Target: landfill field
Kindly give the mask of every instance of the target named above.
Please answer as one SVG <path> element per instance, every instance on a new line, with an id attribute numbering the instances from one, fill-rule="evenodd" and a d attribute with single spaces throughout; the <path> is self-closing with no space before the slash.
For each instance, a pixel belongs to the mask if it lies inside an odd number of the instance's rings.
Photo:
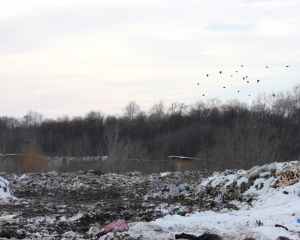
<path id="1" fill-rule="evenodd" d="M 197 190 L 196 186 L 200 183 L 202 178 L 207 177 L 213 173 L 205 170 L 155 174 L 146 174 L 139 172 L 132 172 L 125 174 L 104 174 L 93 171 L 82 171 L 74 173 L 59 173 L 55 172 L 45 173 L 30 173 L 19 176 L 12 174 L 4 174 L 3 177 L 9 181 L 14 198 L 10 199 L 10 204 L 0 204 L 1 215 L 10 216 L 10 218 L 1 219 L 1 225 L 6 229 L 1 231 L 0 238 L 15 238 L 42 237 L 52 239 L 58 239 L 71 237 L 90 238 L 88 232 L 91 227 L 96 225 L 100 228 L 118 219 L 123 219 L 127 222 L 135 222 L 144 221 L 149 222 L 162 217 L 166 214 L 179 214 L 183 216 L 187 213 L 211 208 L 211 201 L 200 201 L 195 195 Z M 77 234 L 67 235 L 70 231 Z M 106 232 L 99 232 L 98 236 Z"/>
<path id="2" fill-rule="evenodd" d="M 103 226 L 117 219 L 123 219 L 129 222 L 142 221 L 152 221 L 163 216 L 163 211 L 157 211 L 157 206 L 161 206 L 172 211 L 178 210 L 174 205 L 188 208 L 179 214 L 184 214 L 200 207 L 206 208 L 194 198 L 193 190 L 195 185 L 203 178 L 212 173 L 204 170 L 203 171 L 167 173 L 163 174 L 146 174 L 139 172 L 132 172 L 125 174 L 104 174 L 94 171 L 81 171 L 74 173 L 59 173 L 55 172 L 45 173 L 31 173 L 18 176 L 14 174 L 4 174 L 3 177 L 8 180 L 15 199 L 11 199 L 11 203 L 0 205 L 2 215 L 11 216 L 12 219 L 17 219 L 12 225 L 9 221 L 3 224 L 6 230 L 0 232 L 0 237 L 28 238 L 28 232 L 34 232 L 38 227 L 44 234 L 40 236 L 61 239 L 64 233 L 71 231 L 82 235 L 82 237 L 91 238 L 86 234 L 92 225 Z M 31 237 L 40 237 L 35 235 Z"/>
<path id="3" fill-rule="evenodd" d="M 249 172 L 246 180 L 244 170 L 229 170 L 222 172 L 211 172 L 207 170 L 202 170 L 179 172 L 169 172 L 154 174 L 147 174 L 135 171 L 123 174 L 102 173 L 98 171 L 82 171 L 71 173 L 60 173 L 56 172 L 42 173 L 31 173 L 20 175 L 2 173 L 2 178 L 10 184 L 1 187 L 10 192 L 12 197 L 0 198 L 0 227 L 1 225 L 0 239 L 34 239 L 38 238 L 49 239 L 143 239 L 144 238 L 122 235 L 118 238 L 118 232 L 124 232 L 137 223 L 148 223 L 168 215 L 185 215 L 210 210 L 214 212 L 225 212 L 239 210 L 236 203 L 232 205 L 232 201 L 237 201 L 250 206 L 255 196 L 242 194 L 253 185 L 256 178 L 268 179 L 272 176 L 275 177 L 275 171 L 267 169 L 257 170 Z M 264 186 L 263 182 L 254 187 L 261 190 Z M 275 181 L 271 187 L 279 187 L 279 182 Z M 160 228 L 154 225 L 147 225 L 146 228 Z M 222 239 L 216 235 L 209 239 Z M 174 234 L 168 239 L 175 239 Z M 117 234 L 112 238 L 110 234 Z M 204 239 L 204 238 L 192 238 L 188 239 Z"/>

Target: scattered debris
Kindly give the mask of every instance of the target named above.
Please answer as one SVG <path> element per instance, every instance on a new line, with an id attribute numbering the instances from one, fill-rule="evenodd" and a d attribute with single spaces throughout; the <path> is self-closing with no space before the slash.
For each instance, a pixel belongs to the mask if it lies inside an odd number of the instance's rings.
<path id="1" fill-rule="evenodd" d="M 0 237 L 13 238 L 92 238 L 96 239 L 104 235 L 109 237 L 116 236 L 120 239 L 127 236 L 128 232 L 137 234 L 135 239 L 142 238 L 140 233 L 150 231 L 154 234 L 174 234 L 169 237 L 175 237 L 175 233 L 181 232 L 176 224 L 171 224 L 164 227 L 151 222 L 164 217 L 187 217 L 194 213 L 209 211 L 217 213 L 230 213 L 240 209 L 249 209 L 259 203 L 259 196 L 269 189 L 275 192 L 279 191 L 283 197 L 288 198 L 299 194 L 286 185 L 278 184 L 283 176 L 287 178 L 286 172 L 292 170 L 294 179 L 300 175 L 294 170 L 298 168 L 300 162 L 289 162 L 284 170 L 276 172 L 276 164 L 265 165 L 261 167 L 257 166 L 247 171 L 243 170 L 228 170 L 221 172 L 212 172 L 204 170 L 150 174 L 134 171 L 123 174 L 99 174 L 94 171 L 82 171 L 71 173 L 60 173 L 56 172 L 24 174 L 20 176 L 3 173 L 0 183 L 0 204 L 0 220 L 1 228 Z M 254 220 L 252 224 L 258 226 L 268 225 L 264 218 L 259 220 Z M 204 234 L 193 239 L 207 239 Z M 284 228 L 288 231 L 286 227 L 277 224 L 274 226 Z M 295 210 L 295 219 L 300 219 Z"/>
<path id="2" fill-rule="evenodd" d="M 256 224 L 259 226 L 263 226 L 263 224 L 260 220 L 256 220 Z"/>
<path id="3" fill-rule="evenodd" d="M 182 233 L 180 234 L 176 234 L 175 237 L 177 239 L 183 239 L 200 240 L 220 240 L 223 239 L 219 236 L 215 234 L 206 233 L 202 235 L 197 237 L 197 236 L 190 234 Z"/>
<path id="4" fill-rule="evenodd" d="M 104 229 L 106 233 L 107 233 L 114 231 L 116 228 L 117 230 L 118 231 L 127 231 L 129 228 L 125 220 L 119 220 L 112 222 L 106 226 L 105 227 Z"/>
<path id="5" fill-rule="evenodd" d="M 275 224 L 275 227 L 280 227 L 286 229 L 288 232 L 288 228 L 284 226 L 277 224 Z"/>
<path id="6" fill-rule="evenodd" d="M 281 171 L 276 173 L 276 177 L 280 179 L 279 182 L 282 185 L 290 185 L 295 183 L 299 181 L 300 177 L 299 170 L 300 172 L 300 162 L 297 163 L 292 165 L 285 168 Z"/>

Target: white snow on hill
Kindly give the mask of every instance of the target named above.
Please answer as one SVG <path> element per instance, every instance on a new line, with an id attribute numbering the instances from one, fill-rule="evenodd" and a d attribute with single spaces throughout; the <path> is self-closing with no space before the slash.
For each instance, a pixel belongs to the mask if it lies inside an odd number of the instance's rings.
<path id="1" fill-rule="evenodd" d="M 0 178 L 0 203 L 6 203 L 10 199 L 12 198 L 12 194 L 10 189 L 8 181 L 1 177 Z"/>
<path id="2" fill-rule="evenodd" d="M 221 209 L 220 212 L 207 211 L 188 214 L 184 217 L 179 215 L 169 215 L 151 222 L 163 228 L 162 231 L 148 231 L 144 231 L 144 235 L 143 239 L 175 239 L 175 234 L 186 233 L 198 236 L 206 232 L 217 234 L 224 239 L 243 239 L 252 237 L 257 240 L 275 240 L 281 237 L 286 237 L 289 239 L 300 239 L 300 182 L 287 186 L 283 185 L 275 188 L 274 185 L 279 180 L 272 176 L 270 171 L 274 171 L 278 172 L 290 165 L 295 165 L 298 161 L 284 163 L 275 163 L 261 167 L 261 172 L 252 185 L 243 195 L 247 198 L 252 197 L 251 205 L 246 202 L 232 201 L 232 203 L 240 209 L 236 211 L 231 209 Z M 226 186 L 232 184 L 235 179 L 238 186 L 243 182 L 248 182 L 248 178 L 259 168 L 254 168 L 250 171 L 238 170 L 233 174 L 225 175 L 226 171 L 222 173 L 217 172 L 210 177 L 201 182 L 201 186 L 205 186 L 210 182 L 213 188 L 219 184 Z M 128 233 L 134 236 L 140 232 L 139 225 L 130 228 Z"/>

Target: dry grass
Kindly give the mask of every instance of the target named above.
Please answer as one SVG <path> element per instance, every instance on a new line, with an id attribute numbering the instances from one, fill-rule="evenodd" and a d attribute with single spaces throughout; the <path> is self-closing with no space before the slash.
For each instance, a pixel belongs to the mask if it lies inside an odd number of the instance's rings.
<path id="1" fill-rule="evenodd" d="M 35 143 L 33 142 L 28 145 L 28 148 L 25 156 L 23 162 L 23 172 L 31 172 L 29 173 L 36 172 L 47 172 L 51 170 L 51 163 L 45 154 L 44 154 L 40 151 L 38 149 Z"/>

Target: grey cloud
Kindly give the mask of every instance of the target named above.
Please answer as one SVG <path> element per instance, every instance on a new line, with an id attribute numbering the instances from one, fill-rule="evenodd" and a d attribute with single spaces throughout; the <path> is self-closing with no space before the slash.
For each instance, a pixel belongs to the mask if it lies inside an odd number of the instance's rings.
<path id="1" fill-rule="evenodd" d="M 20 52 L 24 52 L 36 50 L 41 48 L 55 39 L 69 36 L 84 35 L 92 32 L 113 31 L 126 32 L 126 26 L 140 21 L 145 22 L 149 21 L 149 16 L 155 14 L 149 10 L 127 9 L 124 10 L 120 8 L 82 7 L 71 7 L 69 8 L 62 8 L 40 9 L 39 12 L 41 13 L 31 17 L 26 16 L 20 17 L 0 19 L 0 31 L 2 36 L 0 40 L 0 52 L 5 55 Z"/>

